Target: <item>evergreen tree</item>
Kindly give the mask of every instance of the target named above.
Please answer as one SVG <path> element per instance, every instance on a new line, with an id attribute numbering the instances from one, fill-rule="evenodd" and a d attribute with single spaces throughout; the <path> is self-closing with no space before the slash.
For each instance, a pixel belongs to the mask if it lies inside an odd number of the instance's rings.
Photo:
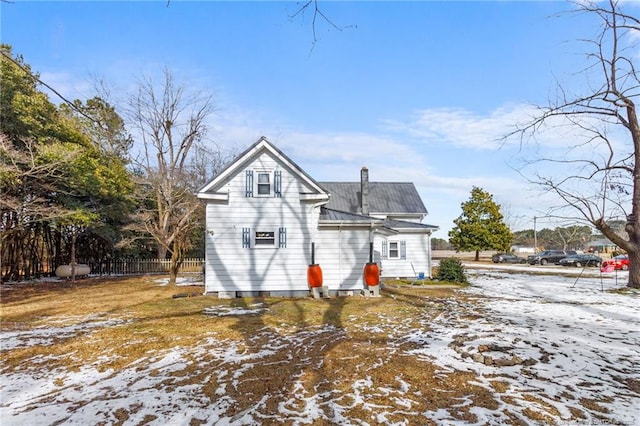
<path id="1" fill-rule="evenodd" d="M 478 187 L 473 187 L 469 201 L 461 203 L 462 213 L 454 222 L 456 226 L 448 232 L 450 242 L 457 251 L 475 251 L 475 260 L 479 261 L 479 251 L 484 250 L 492 250 L 509 251 L 512 239 L 512 233 L 504 222 L 502 213 L 500 211 L 500 206 L 493 201 L 493 196 Z"/>
<path id="2" fill-rule="evenodd" d="M 68 107 L 57 107 L 39 88 L 39 78 L 19 56 L 13 57 L 10 46 L 0 45 L 2 52 L 0 59 L 0 192 L 0 257 L 4 263 L 3 271 L 4 278 L 17 279 L 39 273 L 44 270 L 52 271 L 61 263 L 74 262 L 76 241 L 99 227 L 104 229 L 122 215 L 133 187 L 122 158 L 101 148 L 94 135 Z M 91 256 L 84 249 L 83 256 Z"/>

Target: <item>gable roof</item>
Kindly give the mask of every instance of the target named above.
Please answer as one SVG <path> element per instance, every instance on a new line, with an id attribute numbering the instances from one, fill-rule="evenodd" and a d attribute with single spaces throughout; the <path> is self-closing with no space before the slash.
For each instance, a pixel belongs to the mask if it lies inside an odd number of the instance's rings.
<path id="1" fill-rule="evenodd" d="M 407 229 L 428 231 L 438 229 L 437 226 L 424 224 L 411 221 L 398 220 L 397 217 L 419 215 L 424 217 L 428 212 L 414 184 L 409 182 L 368 182 L 369 188 L 368 197 L 370 214 L 396 215 L 396 219 L 381 219 L 362 214 L 361 201 L 361 182 L 318 182 L 309 175 L 289 157 L 268 141 L 263 135 L 252 145 L 239 155 L 215 177 L 200 188 L 196 193 L 199 198 L 215 200 L 228 200 L 228 194 L 215 192 L 222 188 L 228 180 L 240 173 L 250 163 L 265 152 L 273 156 L 293 173 L 311 189 L 310 193 L 300 193 L 301 199 L 322 201 L 324 205 L 321 211 L 320 220 L 326 224 L 351 222 L 353 225 L 366 223 L 383 227 L 390 230 Z"/>
<path id="2" fill-rule="evenodd" d="M 426 215 L 428 212 L 413 183 L 403 182 L 369 182 L 369 211 L 373 213 L 402 214 L 415 214 Z M 321 186 L 332 195 L 326 208 L 352 213 L 361 213 L 360 197 L 361 193 L 361 182 L 320 182 Z"/>
<path id="3" fill-rule="evenodd" d="M 299 166 L 285 154 L 268 141 L 266 137 L 262 136 L 252 145 L 240 154 L 215 177 L 200 188 L 197 192 L 198 198 L 208 198 L 207 193 L 213 193 L 223 185 L 229 178 L 242 171 L 246 164 L 247 164 L 265 152 L 269 152 L 288 168 L 312 189 L 314 193 L 327 199 L 328 195 L 318 182 L 310 176 Z"/>

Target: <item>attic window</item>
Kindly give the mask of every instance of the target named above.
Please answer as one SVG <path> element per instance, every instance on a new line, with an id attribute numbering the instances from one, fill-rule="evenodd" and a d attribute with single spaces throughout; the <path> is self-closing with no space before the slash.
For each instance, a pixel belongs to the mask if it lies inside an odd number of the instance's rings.
<path id="1" fill-rule="evenodd" d="M 278 198 L 282 197 L 282 171 L 278 170 L 272 172 L 268 171 L 256 171 L 257 177 L 254 182 L 254 170 L 246 170 L 245 189 L 245 197 L 267 197 L 272 196 Z"/>
<path id="2" fill-rule="evenodd" d="M 270 195 L 271 192 L 270 173 L 260 172 L 258 173 L 257 190 L 257 195 Z"/>

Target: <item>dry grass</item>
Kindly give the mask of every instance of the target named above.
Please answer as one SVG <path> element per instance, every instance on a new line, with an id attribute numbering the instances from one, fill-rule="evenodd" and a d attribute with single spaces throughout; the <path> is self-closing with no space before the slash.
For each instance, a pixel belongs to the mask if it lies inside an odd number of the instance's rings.
<path id="1" fill-rule="evenodd" d="M 85 332 L 59 337 L 53 344 L 29 346 L 1 352 L 3 372 L 37 368 L 75 370 L 84 365 L 97 364 L 102 371 L 118 370 L 177 346 L 196 347 L 210 336 L 248 351 L 255 351 L 278 340 L 279 336 L 299 336 L 299 343 L 270 354 L 243 373 L 236 386 L 227 388 L 228 395 L 236 402 L 227 414 L 232 416 L 252 407 L 266 395 L 272 395 L 263 405 L 263 411 L 277 413 L 279 404 L 292 392 L 314 394 L 338 395 L 343 406 L 352 406 L 345 415 L 371 422 L 372 412 L 359 404 L 351 404 L 354 382 L 366 375 L 372 384 L 362 389 L 362 398 L 380 406 L 396 406 L 403 382 L 411 383 L 409 412 L 425 412 L 446 409 L 461 422 L 477 422 L 472 406 L 499 410 L 493 391 L 473 384 L 476 378 L 472 372 L 442 372 L 440 367 L 404 354 L 412 343 L 393 340 L 393 331 L 400 324 L 405 327 L 423 327 L 415 319 L 426 314 L 435 317 L 448 307 L 445 300 L 464 297 L 453 288 L 435 288 L 397 285 L 387 286 L 381 298 L 346 297 L 315 300 L 311 299 L 255 298 L 226 300 L 209 297 L 172 298 L 175 293 L 201 293 L 202 287 L 194 288 L 159 286 L 149 278 L 117 279 L 80 281 L 75 287 L 64 283 L 17 286 L 2 293 L 0 318 L 3 331 L 29 329 L 54 324 L 74 325 L 90 324 L 100 321 L 117 321 L 109 326 L 97 326 Z M 214 401 L 221 380 L 210 372 L 220 361 L 208 353 L 198 353 L 198 360 L 159 383 L 169 392 L 174 387 L 190 383 L 201 384 L 204 395 Z M 211 317 L 202 314 L 205 308 L 216 306 L 251 308 L 257 304 L 269 309 L 254 315 Z M 531 420 L 547 422 L 556 414 L 550 406 L 546 412 L 531 412 Z M 116 418 L 123 421 L 138 408 L 134 406 L 115 412 Z M 376 324 L 389 333 L 371 334 L 361 325 Z M 496 391 L 507 392 L 507 385 L 497 376 L 493 384 Z M 399 422 L 407 415 L 399 412 L 385 418 L 390 422 Z M 306 338 L 303 332 L 323 328 L 327 330 Z M 263 419 L 263 424 L 280 424 L 281 420 Z M 509 413 L 504 413 L 517 425 L 522 422 Z M 64 377 L 55 380 L 56 386 L 64 386 Z M 300 382 L 300 387 L 293 389 L 292 378 Z M 470 405 L 460 404 L 465 398 L 473 401 Z M 193 418 L 191 424 L 198 424 L 201 419 Z M 46 358 L 46 366 L 37 363 Z"/>

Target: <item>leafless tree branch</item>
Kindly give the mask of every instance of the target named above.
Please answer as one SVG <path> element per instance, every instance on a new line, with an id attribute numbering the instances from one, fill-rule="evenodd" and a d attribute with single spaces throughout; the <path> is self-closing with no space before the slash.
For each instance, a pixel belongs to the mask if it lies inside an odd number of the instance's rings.
<path id="1" fill-rule="evenodd" d="M 342 31 L 345 29 L 354 27 L 353 25 L 343 26 L 337 24 L 327 15 L 324 12 L 319 5 L 319 0 L 308 0 L 298 3 L 299 6 L 297 10 L 289 16 L 291 20 L 304 15 L 306 12 L 311 11 L 312 15 L 311 27 L 312 31 L 312 40 L 314 46 L 318 40 L 317 33 L 318 22 L 323 21 L 335 30 Z"/>
<path id="2" fill-rule="evenodd" d="M 183 86 L 177 86 L 170 72 L 165 69 L 160 87 L 156 86 L 151 78 L 140 79 L 137 92 L 130 97 L 128 116 L 140 135 L 143 149 L 142 155 L 133 162 L 140 171 L 141 198 L 145 200 L 138 211 L 136 223 L 155 238 L 159 248 L 158 255 L 162 258 L 167 252 L 171 254 L 171 281 L 175 283 L 175 274 L 190 243 L 190 234 L 198 222 L 195 214 L 203 207 L 194 194 L 193 183 L 198 180 L 193 173 L 192 161 L 199 152 L 207 132 L 206 120 L 213 112 L 213 97 L 187 94 Z"/>
<path id="3" fill-rule="evenodd" d="M 585 75 L 598 74 L 600 86 L 592 87 L 587 95 L 569 96 L 563 87 L 558 88 L 556 101 L 538 109 L 538 115 L 528 122 L 517 127 L 508 137 L 519 136 L 521 149 L 550 127 L 555 131 L 565 128 L 573 130 L 564 155 L 544 156 L 526 161 L 525 166 L 548 164 L 555 166 L 545 171 L 538 171 L 528 180 L 536 186 L 556 195 L 561 201 L 556 210 L 566 210 L 569 206 L 583 220 L 593 225 L 612 241 L 629 253 L 631 261 L 629 287 L 640 287 L 640 223 L 637 218 L 640 213 L 640 126 L 638 121 L 636 101 L 640 96 L 640 82 L 636 69 L 638 38 L 640 34 L 640 20 L 622 11 L 623 3 L 617 0 L 609 0 L 605 2 L 576 2 L 578 12 L 598 15 L 601 25 L 598 35 L 585 41 L 592 49 L 586 56 Z M 627 239 L 623 238 L 608 223 L 608 219 L 623 214 L 627 219 Z"/>

